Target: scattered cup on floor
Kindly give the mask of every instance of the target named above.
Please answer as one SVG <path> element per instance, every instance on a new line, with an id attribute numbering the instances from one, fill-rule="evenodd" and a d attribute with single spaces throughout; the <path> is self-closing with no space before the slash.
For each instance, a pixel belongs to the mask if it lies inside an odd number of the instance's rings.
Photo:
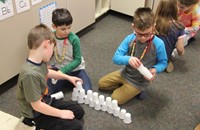
<path id="1" fill-rule="evenodd" d="M 60 99 L 64 98 L 64 95 L 62 91 L 58 92 L 54 94 L 51 95 L 51 97 L 56 99 Z"/>

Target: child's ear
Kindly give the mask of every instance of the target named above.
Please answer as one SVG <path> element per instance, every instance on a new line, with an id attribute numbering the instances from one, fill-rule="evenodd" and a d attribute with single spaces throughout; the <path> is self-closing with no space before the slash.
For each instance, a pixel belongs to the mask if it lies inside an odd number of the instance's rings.
<path id="1" fill-rule="evenodd" d="M 44 40 L 43 42 L 44 48 L 48 48 L 48 47 L 50 44 L 50 40 Z"/>
<path id="2" fill-rule="evenodd" d="M 133 31 L 135 27 L 133 22 L 132 25 Z"/>

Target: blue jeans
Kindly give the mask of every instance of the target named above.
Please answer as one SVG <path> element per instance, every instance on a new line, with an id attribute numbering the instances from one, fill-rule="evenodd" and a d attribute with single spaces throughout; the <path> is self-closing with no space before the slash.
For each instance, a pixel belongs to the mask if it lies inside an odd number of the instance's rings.
<path id="1" fill-rule="evenodd" d="M 52 84 L 52 83 L 51 79 L 48 79 L 47 84 L 48 85 L 50 94 L 52 94 L 56 93 L 60 91 L 63 91 L 69 89 L 73 89 L 74 85 L 70 82 L 67 80 L 59 80 L 55 83 L 57 84 Z M 83 80 L 83 85 L 82 83 L 83 88 L 85 91 L 86 93 L 87 91 L 88 90 L 92 90 L 92 85 L 90 80 L 85 70 L 83 69 L 81 70 L 75 71 L 68 74 L 68 75 L 77 77 Z"/>

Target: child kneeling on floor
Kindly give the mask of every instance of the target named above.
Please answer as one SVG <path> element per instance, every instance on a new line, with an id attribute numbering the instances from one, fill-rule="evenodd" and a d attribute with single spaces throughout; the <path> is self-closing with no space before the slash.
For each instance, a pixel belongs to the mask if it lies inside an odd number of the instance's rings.
<path id="1" fill-rule="evenodd" d="M 153 34 L 155 26 L 154 17 L 151 9 L 147 7 L 137 9 L 134 15 L 133 23 L 132 25 L 134 33 L 127 36 L 122 42 L 116 51 L 113 57 L 113 62 L 118 65 L 123 65 L 125 66 L 121 69 L 106 75 L 99 80 L 99 89 L 106 90 L 114 90 L 111 96 L 112 98 L 117 100 L 120 105 L 125 103 L 134 97 L 139 94 L 144 95 L 143 94 L 155 77 L 156 73 L 160 73 L 160 72 L 164 71 L 167 66 L 167 57 L 165 47 L 163 41 Z M 149 79 L 141 74 L 138 70 L 141 64 L 148 68 L 151 73 L 153 77 Z"/>

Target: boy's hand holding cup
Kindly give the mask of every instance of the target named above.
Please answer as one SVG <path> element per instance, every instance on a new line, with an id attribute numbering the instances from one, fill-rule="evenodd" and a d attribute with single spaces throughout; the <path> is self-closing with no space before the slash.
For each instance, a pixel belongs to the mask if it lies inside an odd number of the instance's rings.
<path id="1" fill-rule="evenodd" d="M 153 76 L 151 72 L 144 66 L 143 65 L 142 63 L 138 68 L 137 68 L 140 73 L 148 79 L 150 80 Z"/>

